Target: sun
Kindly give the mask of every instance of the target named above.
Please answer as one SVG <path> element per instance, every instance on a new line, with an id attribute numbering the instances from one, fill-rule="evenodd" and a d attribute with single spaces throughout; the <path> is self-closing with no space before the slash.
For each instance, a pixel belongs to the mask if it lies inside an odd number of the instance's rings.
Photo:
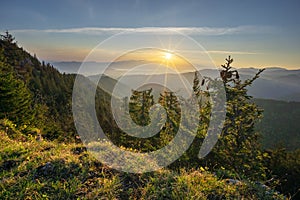
<path id="1" fill-rule="evenodd" d="M 170 60 L 172 58 L 172 54 L 168 52 L 166 52 L 164 56 L 165 59 Z"/>

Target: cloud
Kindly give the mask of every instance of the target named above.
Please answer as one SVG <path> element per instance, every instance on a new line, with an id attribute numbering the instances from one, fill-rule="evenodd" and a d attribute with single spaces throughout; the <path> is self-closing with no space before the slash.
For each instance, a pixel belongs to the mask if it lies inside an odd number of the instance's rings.
<path id="1" fill-rule="evenodd" d="M 227 54 L 243 55 L 255 55 L 260 54 L 262 53 L 255 52 L 239 51 L 225 51 L 213 50 L 209 50 L 211 51 L 207 51 L 207 53 L 214 54 L 225 54 L 229 55 Z"/>
<path id="2" fill-rule="evenodd" d="M 162 34 L 160 35 L 168 34 L 171 32 L 177 32 L 188 35 L 195 35 L 216 36 L 223 35 L 244 34 L 267 33 L 273 31 L 273 27 L 263 26 L 239 26 L 235 27 L 151 27 L 129 28 L 115 28 L 113 27 L 109 28 L 87 27 L 78 28 L 58 29 L 45 29 L 41 30 L 37 29 L 27 29 L 11 30 L 11 32 L 18 33 L 65 33 L 88 34 L 97 35 L 102 34 L 114 34 L 124 32 L 142 33 L 157 34 Z"/>

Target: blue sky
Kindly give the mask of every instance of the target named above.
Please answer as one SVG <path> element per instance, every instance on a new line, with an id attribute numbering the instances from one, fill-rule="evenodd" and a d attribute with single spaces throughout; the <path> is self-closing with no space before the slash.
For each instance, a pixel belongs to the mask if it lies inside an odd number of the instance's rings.
<path id="1" fill-rule="evenodd" d="M 235 0 L 221 1 L 175 1 L 161 1 L 157 0 L 147 1 L 136 0 L 118 1 L 113 0 L 107 1 L 68 0 L 56 1 L 21 1 L 2 1 L 0 9 L 0 30 L 10 30 L 16 37 L 19 44 L 30 51 L 36 53 L 42 60 L 82 60 L 94 46 L 116 32 L 129 29 L 139 30 L 145 27 L 155 27 L 159 28 L 168 27 L 175 29 L 179 27 L 184 28 L 184 32 L 201 44 L 210 54 L 216 64 L 221 64 L 229 53 L 235 57 L 237 67 L 258 67 L 279 66 L 289 68 L 299 68 L 300 58 L 299 54 L 300 50 L 300 1 L 278 1 L 274 0 L 258 1 L 239 1 Z M 116 28 L 114 31 L 104 28 Z M 86 27 L 97 28 L 96 31 Z"/>

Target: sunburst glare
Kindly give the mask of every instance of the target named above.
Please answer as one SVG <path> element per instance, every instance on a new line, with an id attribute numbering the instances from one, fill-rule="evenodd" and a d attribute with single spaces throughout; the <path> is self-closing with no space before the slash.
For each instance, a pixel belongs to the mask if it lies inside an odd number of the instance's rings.
<path id="1" fill-rule="evenodd" d="M 173 56 L 172 53 L 166 52 L 164 56 L 165 59 L 170 60 L 172 57 Z"/>

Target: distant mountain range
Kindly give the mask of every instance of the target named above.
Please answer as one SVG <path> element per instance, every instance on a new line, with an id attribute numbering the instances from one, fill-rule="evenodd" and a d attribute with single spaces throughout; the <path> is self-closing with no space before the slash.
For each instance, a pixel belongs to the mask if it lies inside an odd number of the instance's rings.
<path id="1" fill-rule="evenodd" d="M 289 70 L 282 68 L 267 68 L 261 75 L 259 79 L 257 79 L 249 89 L 249 95 L 250 95 L 256 98 L 271 99 L 289 101 L 300 101 L 300 70 Z M 240 68 L 238 70 L 242 80 L 248 79 L 254 76 L 258 69 L 252 68 Z M 201 73 L 204 76 L 217 76 L 218 73 L 217 70 L 208 69 L 206 70 L 202 70 Z"/>
<path id="2" fill-rule="evenodd" d="M 289 101 L 296 101 L 300 102 L 300 70 L 289 70 L 282 68 L 276 67 L 268 68 L 261 74 L 260 78 L 253 83 L 252 87 L 248 88 L 249 90 L 249 94 L 255 98 L 271 99 Z M 103 71 L 108 65 L 110 63 L 100 62 L 89 62 L 85 63 L 86 65 L 85 70 L 81 71 L 84 75 L 89 76 L 92 80 L 96 80 L 98 75 L 95 76 L 95 74 L 100 74 L 104 73 L 114 79 L 118 79 L 118 78 L 122 73 L 122 71 L 126 70 L 132 65 L 139 65 L 143 64 L 143 61 L 123 61 L 114 63 L 113 67 L 110 67 L 109 70 Z M 51 62 L 59 71 L 67 73 L 77 73 L 80 66 L 81 66 L 81 62 Z M 252 68 L 242 68 L 238 69 L 241 79 L 245 80 L 254 76 L 258 69 Z M 133 81 L 139 81 L 146 80 L 147 75 L 139 74 L 135 74 L 120 81 L 125 85 Z M 202 76 L 213 77 L 218 77 L 220 72 L 216 69 L 204 69 L 199 71 Z M 194 72 L 188 72 L 184 73 L 184 77 L 192 81 L 194 76 Z M 109 80 L 106 84 L 102 85 L 106 88 L 112 89 L 113 80 Z M 161 79 L 162 74 L 157 74 L 152 77 L 153 80 Z M 177 77 L 174 75 L 169 75 L 167 79 L 175 81 Z"/>

